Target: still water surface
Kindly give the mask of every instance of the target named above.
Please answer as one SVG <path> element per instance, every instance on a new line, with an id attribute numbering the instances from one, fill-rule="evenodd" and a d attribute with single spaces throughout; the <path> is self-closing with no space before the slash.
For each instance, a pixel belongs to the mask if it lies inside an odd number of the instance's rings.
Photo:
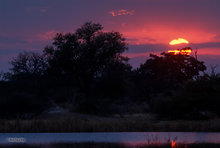
<path id="1" fill-rule="evenodd" d="M 33 143 L 37 144 L 44 143 L 51 143 L 58 142 L 56 143 L 80 142 L 84 143 L 85 142 L 101 142 L 114 143 L 112 142 L 121 143 L 142 144 L 147 143 L 145 144 L 162 143 L 166 143 L 170 140 L 176 140 L 176 142 L 189 144 L 190 143 L 220 143 L 220 133 L 195 132 L 118 132 L 114 132 L 112 133 L 1 133 L 0 136 L 0 143 L 2 144 L 6 144 L 10 143 L 9 137 L 10 138 L 25 139 L 25 143 L 31 144 Z"/>

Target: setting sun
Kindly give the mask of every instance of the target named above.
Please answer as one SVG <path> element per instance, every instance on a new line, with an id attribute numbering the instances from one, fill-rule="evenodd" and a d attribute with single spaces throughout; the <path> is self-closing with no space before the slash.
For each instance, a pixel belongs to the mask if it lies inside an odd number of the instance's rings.
<path id="1" fill-rule="evenodd" d="M 169 44 L 171 45 L 184 44 L 182 43 L 189 44 L 189 41 L 186 40 L 182 38 L 180 38 L 172 40 Z"/>

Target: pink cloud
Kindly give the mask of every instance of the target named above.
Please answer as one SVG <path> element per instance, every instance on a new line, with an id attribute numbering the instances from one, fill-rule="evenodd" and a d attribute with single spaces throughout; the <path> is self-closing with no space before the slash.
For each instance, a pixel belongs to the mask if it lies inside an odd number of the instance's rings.
<path id="1" fill-rule="evenodd" d="M 58 31 L 52 30 L 50 31 L 48 31 L 42 34 L 38 34 L 37 36 L 42 40 L 51 40 L 54 36 L 55 38 L 55 36 Z"/>
<path id="2" fill-rule="evenodd" d="M 113 16 L 117 16 L 126 15 L 134 15 L 134 12 L 136 11 L 132 10 L 128 11 L 130 10 L 125 10 L 121 9 L 123 10 L 112 11 L 108 12 Z"/>

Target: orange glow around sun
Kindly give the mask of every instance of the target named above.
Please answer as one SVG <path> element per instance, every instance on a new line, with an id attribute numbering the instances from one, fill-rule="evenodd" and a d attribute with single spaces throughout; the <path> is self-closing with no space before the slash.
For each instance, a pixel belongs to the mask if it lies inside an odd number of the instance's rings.
<path id="1" fill-rule="evenodd" d="M 169 44 L 171 45 L 184 44 L 182 43 L 188 44 L 190 43 L 186 40 L 182 38 L 180 38 L 172 40 Z"/>
<path id="2" fill-rule="evenodd" d="M 169 50 L 168 53 L 170 53 L 174 55 L 179 55 L 177 54 L 186 55 L 190 55 L 192 51 L 193 50 L 189 47 L 187 48 L 179 49 L 173 50 Z"/>

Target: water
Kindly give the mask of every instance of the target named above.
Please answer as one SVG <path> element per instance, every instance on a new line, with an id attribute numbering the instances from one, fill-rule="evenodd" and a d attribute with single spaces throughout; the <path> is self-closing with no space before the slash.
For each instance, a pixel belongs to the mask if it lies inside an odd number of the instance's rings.
<path id="1" fill-rule="evenodd" d="M 220 133 L 195 132 L 118 132 L 114 132 L 112 133 L 1 133 L 0 136 L 0 143 L 3 144 L 7 144 L 13 142 L 22 142 L 21 138 L 22 139 L 26 141 L 22 141 L 28 144 L 54 143 L 67 143 L 71 142 L 74 143 L 78 142 L 82 143 L 89 142 L 94 142 L 121 143 L 142 144 L 147 143 L 145 144 L 162 143 L 167 143 L 170 139 L 175 140 L 177 141 L 175 142 L 188 144 L 193 143 L 220 143 Z"/>

